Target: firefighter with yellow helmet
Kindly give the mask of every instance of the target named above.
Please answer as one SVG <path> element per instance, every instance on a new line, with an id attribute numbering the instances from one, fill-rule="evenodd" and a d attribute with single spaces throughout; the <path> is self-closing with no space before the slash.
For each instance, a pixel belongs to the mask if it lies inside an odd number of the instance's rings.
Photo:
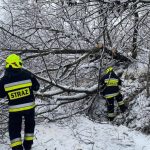
<path id="1" fill-rule="evenodd" d="M 110 66 L 108 67 L 106 68 L 108 69 L 105 69 L 103 77 L 100 80 L 100 88 L 102 96 L 106 99 L 107 105 L 108 118 L 111 122 L 115 118 L 114 107 L 114 103 L 115 99 L 117 101 L 121 111 L 123 113 L 125 112 L 127 108 L 124 103 L 122 94 L 120 92 L 119 86 L 121 86 L 121 82 L 122 82 L 118 76 L 117 76 L 113 70 L 113 68 L 114 67 Z"/>
<path id="2" fill-rule="evenodd" d="M 37 91 L 38 90 L 40 85 L 34 75 L 30 72 L 22 68 L 22 61 L 21 59 L 18 55 L 14 54 L 10 54 L 6 59 L 6 68 L 4 76 L 1 78 L 0 83 L 0 97 L 3 98 L 7 96 L 7 97 L 9 101 L 8 103 L 9 107 L 8 106 L 9 114 L 9 133 L 12 150 L 23 150 L 23 146 L 25 150 L 30 150 L 33 143 L 34 135 L 35 120 L 34 119 L 35 113 L 34 108 L 35 110 L 35 99 L 33 93 L 33 91 Z M 21 136 L 22 117 L 24 117 L 25 122 L 24 137 L 24 139 L 22 143 Z"/>

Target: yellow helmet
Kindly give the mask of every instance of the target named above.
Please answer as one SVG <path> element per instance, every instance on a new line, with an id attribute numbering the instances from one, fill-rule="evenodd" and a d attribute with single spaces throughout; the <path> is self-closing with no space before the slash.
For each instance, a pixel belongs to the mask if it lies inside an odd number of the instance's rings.
<path id="1" fill-rule="evenodd" d="M 113 71 L 113 67 L 109 67 L 103 72 L 106 74 L 112 71 Z"/>
<path id="2" fill-rule="evenodd" d="M 21 56 L 19 56 L 15 54 L 13 54 L 9 55 L 6 59 L 6 66 L 4 67 L 9 68 L 11 66 L 13 68 L 22 68 L 22 61 L 20 57 Z"/>

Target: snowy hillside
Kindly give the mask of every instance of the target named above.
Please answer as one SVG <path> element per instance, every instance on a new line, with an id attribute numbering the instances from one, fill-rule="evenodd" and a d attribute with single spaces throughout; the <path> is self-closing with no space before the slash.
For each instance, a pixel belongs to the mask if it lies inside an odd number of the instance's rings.
<path id="1" fill-rule="evenodd" d="M 43 125 L 38 125 L 36 126 L 35 135 L 36 136 L 33 147 L 33 150 L 105 150 L 150 150 L 150 135 L 148 136 L 144 135 L 139 132 L 133 130 L 126 127 L 122 126 L 117 127 L 110 124 L 102 124 L 94 123 L 86 118 L 82 117 L 76 117 L 71 120 L 72 121 L 67 122 L 63 122 L 63 124 L 50 123 L 48 124 L 43 123 Z M 9 146 L 4 145 L 0 145 L 0 150 L 9 150 Z M 8 142 L 9 144 L 9 139 Z"/>

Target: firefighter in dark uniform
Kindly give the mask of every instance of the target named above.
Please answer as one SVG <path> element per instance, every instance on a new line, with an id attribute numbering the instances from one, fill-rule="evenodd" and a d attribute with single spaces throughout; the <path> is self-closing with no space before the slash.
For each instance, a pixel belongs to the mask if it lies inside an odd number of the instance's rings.
<path id="1" fill-rule="evenodd" d="M 30 72 L 22 68 L 22 61 L 21 59 L 18 55 L 14 54 L 10 54 L 6 59 L 6 68 L 4 76 L 1 78 L 0 83 L 0 98 L 4 98 L 6 95 L 9 101 L 8 103 L 9 117 L 9 133 L 12 150 L 23 150 L 23 146 L 25 150 L 30 150 L 33 143 L 34 135 L 35 122 L 34 118 L 35 114 L 34 108 L 35 110 L 35 99 L 33 93 L 33 91 L 37 91 L 38 90 L 40 85 L 34 75 Z M 24 117 L 25 123 L 24 135 L 24 139 L 22 143 L 21 136 L 22 117 Z"/>
<path id="2" fill-rule="evenodd" d="M 111 122 L 115 118 L 114 107 L 114 100 L 116 100 L 117 101 L 121 111 L 123 113 L 125 112 L 127 108 L 124 103 L 122 94 L 120 92 L 119 86 L 120 86 L 122 81 L 120 79 L 114 72 L 112 67 L 108 67 L 104 72 L 104 76 L 100 79 L 100 88 L 102 96 L 106 99 L 107 105 L 108 118 Z"/>

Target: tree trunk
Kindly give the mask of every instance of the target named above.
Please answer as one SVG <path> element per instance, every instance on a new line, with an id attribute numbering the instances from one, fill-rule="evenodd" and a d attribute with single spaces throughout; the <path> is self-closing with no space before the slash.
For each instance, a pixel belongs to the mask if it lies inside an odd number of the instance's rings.
<path id="1" fill-rule="evenodd" d="M 149 61 L 148 65 L 147 78 L 147 88 L 146 86 L 147 94 L 147 99 L 150 95 L 149 87 L 150 83 L 150 80 L 149 82 L 150 76 L 150 51 L 149 54 Z"/>
<path id="2" fill-rule="evenodd" d="M 137 56 L 137 46 L 138 48 L 137 44 L 138 30 L 138 25 L 139 17 L 138 12 L 135 12 L 134 15 L 134 27 L 133 36 L 132 49 L 132 56 L 135 60 Z M 135 11 L 137 7 L 137 4 L 136 4 L 133 6 L 134 8 Z"/>

